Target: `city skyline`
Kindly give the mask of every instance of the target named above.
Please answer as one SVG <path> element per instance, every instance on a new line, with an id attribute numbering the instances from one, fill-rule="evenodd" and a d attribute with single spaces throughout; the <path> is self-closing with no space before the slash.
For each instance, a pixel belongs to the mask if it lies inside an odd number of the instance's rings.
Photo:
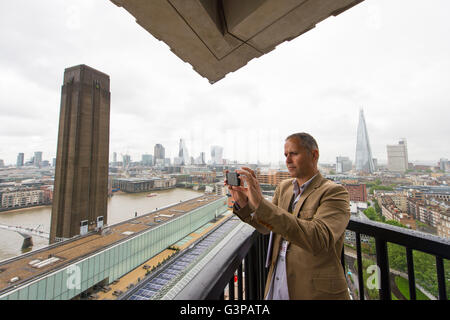
<path id="1" fill-rule="evenodd" d="M 141 162 L 150 163 L 149 158 L 150 157 L 153 166 L 156 159 L 153 153 L 149 152 L 145 153 L 138 153 L 134 152 L 131 156 L 130 152 L 126 153 L 122 153 L 114 151 L 111 151 L 109 157 L 110 164 L 118 163 L 123 163 L 124 159 L 128 162 L 136 163 Z M 22 156 L 27 153 L 17 153 L 16 162 L 12 163 L 4 163 L 4 165 L 9 167 L 14 166 L 19 167 L 30 166 L 35 166 L 34 157 L 28 158 Z M 341 161 L 348 158 L 352 166 L 356 168 L 355 157 L 354 158 L 344 155 L 337 155 L 333 161 L 326 162 L 324 161 L 319 161 L 319 164 L 324 164 L 329 165 L 336 164 L 337 161 Z M 207 152 L 201 150 L 198 155 L 192 155 L 188 158 L 194 160 L 193 165 L 197 164 L 196 161 L 203 157 L 205 160 L 205 164 L 216 164 L 212 157 L 207 158 L 206 156 Z M 436 160 L 430 160 L 426 161 L 422 160 L 414 160 L 408 161 L 409 163 L 421 165 L 439 166 L 439 162 L 443 159 L 448 159 L 446 158 L 441 158 Z M 252 163 L 271 164 L 275 165 L 285 162 L 280 159 L 279 163 L 275 163 L 259 161 L 253 162 L 240 161 L 236 159 L 221 158 L 224 160 L 229 162 L 248 163 Z M 52 159 L 53 163 L 57 158 L 49 158 L 43 157 L 40 163 L 46 163 L 49 167 Z M 379 162 L 377 158 L 373 158 L 377 161 L 378 165 L 387 166 L 389 158 L 383 159 Z M 171 165 L 175 165 L 174 162 L 179 157 L 177 156 L 167 158 L 171 160 Z M 21 166 L 17 165 L 19 157 L 23 157 L 23 163 Z M 216 145 L 210 147 L 222 147 Z M 114 157 L 114 154 L 116 154 L 116 160 Z M 118 153 L 121 156 L 117 158 Z M 0 160 L 4 160 L 2 157 Z"/>
<path id="2" fill-rule="evenodd" d="M 0 40 L 4 49 L 0 54 L 0 68 L 3 76 L 0 82 L 0 157 L 7 165 L 16 163 L 18 153 L 25 153 L 25 162 L 37 151 L 43 151 L 43 159 L 51 160 L 56 154 L 56 147 L 61 75 L 65 68 L 83 63 L 104 71 L 111 76 L 111 152 L 130 154 L 132 159 L 140 159 L 141 154 L 151 154 L 155 143 L 161 143 L 166 149 L 167 157 L 172 159 L 177 155 L 179 139 L 184 139 L 190 154 L 195 158 L 203 151 L 209 160 L 209 146 L 218 145 L 223 146 L 223 158 L 245 162 L 277 162 L 283 159 L 284 138 L 294 132 L 307 131 L 317 139 L 321 151 L 319 162 L 334 163 L 337 156 L 347 156 L 354 162 L 358 109 L 364 108 L 373 156 L 381 164 L 387 161 L 386 146 L 403 137 L 408 140 L 408 155 L 410 162 L 423 161 L 438 162 L 440 158 L 450 158 L 447 142 L 450 130 L 446 123 L 450 117 L 449 99 L 450 43 L 442 41 L 450 29 L 450 23 L 445 16 L 447 1 L 438 1 L 439 12 L 425 6 L 419 1 L 365 1 L 337 17 L 328 19 L 295 40 L 282 44 L 275 50 L 211 85 L 171 52 L 165 44 L 156 40 L 144 30 L 122 9 L 107 1 L 66 1 L 62 3 L 52 0 L 33 3 L 20 1 L 1 3 Z M 37 15 L 43 18 L 36 22 L 32 17 Z M 421 20 L 423 24 L 412 23 Z"/>

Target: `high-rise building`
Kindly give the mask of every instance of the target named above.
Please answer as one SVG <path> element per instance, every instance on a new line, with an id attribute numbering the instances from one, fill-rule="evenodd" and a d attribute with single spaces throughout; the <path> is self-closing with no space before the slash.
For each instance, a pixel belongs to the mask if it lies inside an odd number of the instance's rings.
<path id="1" fill-rule="evenodd" d="M 40 167 L 42 160 L 42 152 L 40 151 L 38 151 L 34 153 L 34 160 L 33 165 L 37 167 Z"/>
<path id="2" fill-rule="evenodd" d="M 373 163 L 373 159 L 370 146 L 368 134 L 365 120 L 363 110 L 360 110 L 359 122 L 357 130 L 357 135 L 356 154 L 355 163 L 356 171 L 368 173 L 372 173 L 376 170 Z"/>
<path id="3" fill-rule="evenodd" d="M 106 222 L 107 218 L 108 174 L 109 150 L 110 96 L 110 80 L 108 75 L 84 65 L 79 65 L 65 70 L 62 90 L 58 139 L 55 174 L 54 193 L 51 221 L 50 238 L 50 243 L 75 236 L 89 231 Z"/>
<path id="4" fill-rule="evenodd" d="M 188 165 L 190 164 L 190 160 L 185 142 L 183 139 L 180 139 L 179 145 L 179 149 L 178 158 L 179 156 L 181 163 L 179 164 L 184 165 Z"/>
<path id="5" fill-rule="evenodd" d="M 405 172 L 408 168 L 408 156 L 406 139 L 401 139 L 397 145 L 387 145 L 387 152 L 388 162 L 387 167 L 389 171 L 398 172 Z"/>
<path id="6" fill-rule="evenodd" d="M 448 159 L 446 158 L 441 158 L 439 162 L 439 166 L 440 170 L 445 172 L 448 171 L 449 163 Z"/>
<path id="7" fill-rule="evenodd" d="M 4 165 L 4 160 L 2 159 L 0 159 L 0 168 L 2 168 L 6 165 Z"/>
<path id="8" fill-rule="evenodd" d="M 174 157 L 174 166 L 182 166 L 183 164 L 183 158 L 178 157 Z"/>
<path id="9" fill-rule="evenodd" d="M 214 164 L 223 164 L 223 148 L 220 146 L 211 146 L 211 163 Z"/>
<path id="10" fill-rule="evenodd" d="M 205 153 L 203 152 L 201 152 L 199 156 L 195 160 L 195 164 L 199 165 L 203 165 L 206 164 L 205 157 Z"/>
<path id="11" fill-rule="evenodd" d="M 113 165 L 116 166 L 117 164 L 117 152 L 113 152 Z"/>
<path id="12" fill-rule="evenodd" d="M 16 166 L 18 167 L 22 167 L 24 164 L 24 153 L 19 153 L 17 157 L 17 159 Z"/>
<path id="13" fill-rule="evenodd" d="M 154 164 L 157 164 L 158 160 L 157 162 L 158 159 L 161 160 L 162 163 L 164 163 L 165 155 L 165 148 L 160 144 L 156 144 L 154 148 Z"/>
<path id="14" fill-rule="evenodd" d="M 352 161 L 347 157 L 340 156 L 336 157 L 336 173 L 342 173 L 350 171 L 352 168 Z"/>
<path id="15" fill-rule="evenodd" d="M 378 160 L 375 158 L 373 158 L 373 160 L 374 170 L 377 171 L 378 169 Z"/>
<path id="16" fill-rule="evenodd" d="M 150 154 L 143 154 L 142 157 L 142 165 L 146 166 L 150 166 L 153 165 L 153 156 Z"/>
<path id="17" fill-rule="evenodd" d="M 127 168 L 131 163 L 131 156 L 127 154 L 126 154 L 122 156 L 122 163 L 124 168 Z"/>
<path id="18" fill-rule="evenodd" d="M 40 164 L 40 167 L 45 168 L 45 167 L 49 167 L 50 166 L 50 162 L 47 160 L 42 160 Z"/>

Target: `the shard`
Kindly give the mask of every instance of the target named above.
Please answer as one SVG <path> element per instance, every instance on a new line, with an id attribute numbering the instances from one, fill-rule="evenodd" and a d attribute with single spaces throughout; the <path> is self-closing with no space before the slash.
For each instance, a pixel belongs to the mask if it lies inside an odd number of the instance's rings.
<path id="1" fill-rule="evenodd" d="M 181 162 L 181 165 L 189 165 L 190 163 L 190 161 L 187 148 L 184 140 L 182 139 L 180 139 L 179 146 L 179 152 L 178 156 Z"/>
<path id="2" fill-rule="evenodd" d="M 373 161 L 366 124 L 364 116 L 363 110 L 360 110 L 359 122 L 357 132 L 356 156 L 355 163 L 357 172 L 373 173 L 375 171 L 375 167 Z"/>

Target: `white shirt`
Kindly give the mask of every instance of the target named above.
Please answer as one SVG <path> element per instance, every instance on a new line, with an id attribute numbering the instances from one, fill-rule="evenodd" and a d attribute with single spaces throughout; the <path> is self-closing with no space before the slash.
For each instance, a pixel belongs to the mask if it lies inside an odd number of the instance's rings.
<path id="1" fill-rule="evenodd" d="M 286 265 L 286 255 L 289 242 L 283 239 L 280 244 L 280 248 L 275 269 L 273 273 L 268 292 L 264 300 L 289 300 L 289 295 L 287 282 Z M 297 180 L 295 178 L 292 183 L 294 187 L 293 192 L 295 197 L 294 201 L 292 205 L 292 211 L 294 211 L 295 206 L 303 192 L 312 181 L 316 175 L 299 187 Z M 270 234 L 269 245 L 266 263 L 266 267 L 268 267 L 271 254 L 272 240 L 273 236 L 272 231 Z"/>

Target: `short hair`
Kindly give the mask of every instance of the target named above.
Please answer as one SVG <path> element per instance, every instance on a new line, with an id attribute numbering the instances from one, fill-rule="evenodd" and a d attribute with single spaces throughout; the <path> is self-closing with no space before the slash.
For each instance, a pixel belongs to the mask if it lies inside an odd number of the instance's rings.
<path id="1" fill-rule="evenodd" d="M 316 141 L 310 134 L 302 132 L 303 133 L 295 133 L 288 136 L 285 140 L 286 141 L 290 139 L 295 138 L 299 139 L 303 147 L 304 147 L 310 151 L 315 150 L 319 150 L 318 145 Z"/>

